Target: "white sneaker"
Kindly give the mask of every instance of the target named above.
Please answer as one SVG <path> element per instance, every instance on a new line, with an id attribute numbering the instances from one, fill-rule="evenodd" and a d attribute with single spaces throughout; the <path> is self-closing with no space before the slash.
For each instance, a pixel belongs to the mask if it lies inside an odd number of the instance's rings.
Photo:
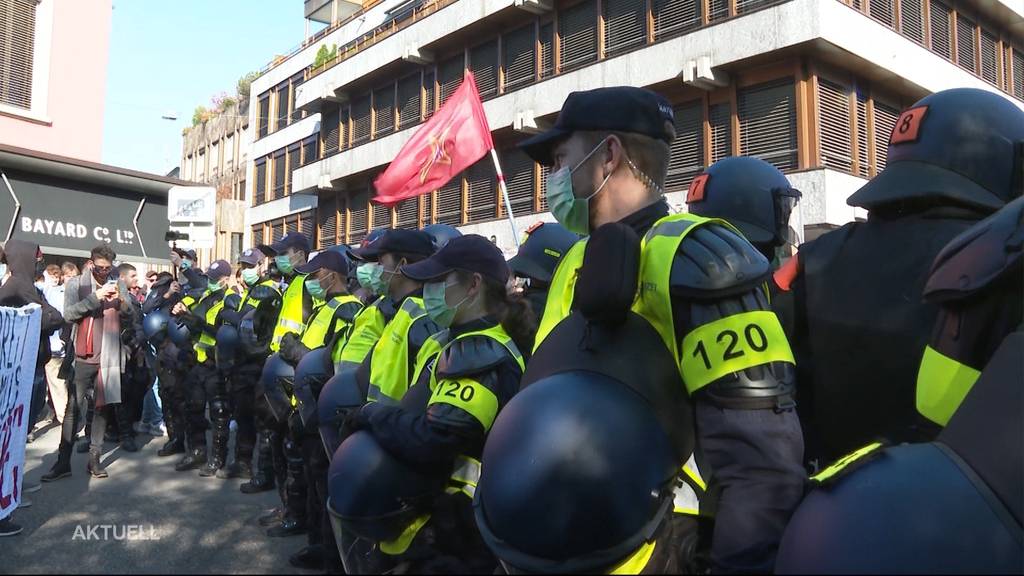
<path id="1" fill-rule="evenodd" d="M 166 428 L 165 424 L 161 422 L 161 423 L 149 425 L 147 433 L 153 436 L 158 437 L 162 437 L 166 435 Z"/>

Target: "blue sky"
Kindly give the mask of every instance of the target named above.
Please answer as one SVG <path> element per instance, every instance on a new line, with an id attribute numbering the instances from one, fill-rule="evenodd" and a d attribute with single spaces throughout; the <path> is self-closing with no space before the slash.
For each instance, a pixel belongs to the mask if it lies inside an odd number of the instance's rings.
<path id="1" fill-rule="evenodd" d="M 260 69 L 277 54 L 285 53 L 302 42 L 304 31 L 303 0 L 114 0 L 104 124 L 103 163 L 164 175 L 178 164 L 182 147 L 181 129 L 189 125 L 196 105 L 209 105 L 211 97 L 221 92 L 234 93 L 237 79 L 247 72 Z M 177 121 L 162 120 L 161 115 L 176 113 Z"/>

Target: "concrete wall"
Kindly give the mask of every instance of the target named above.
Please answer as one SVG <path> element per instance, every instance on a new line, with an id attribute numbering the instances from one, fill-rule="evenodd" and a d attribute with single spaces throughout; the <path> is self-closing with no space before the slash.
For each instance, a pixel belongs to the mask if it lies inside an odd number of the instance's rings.
<path id="1" fill-rule="evenodd" d="M 27 112 L 9 107 L 0 107 L 0 142 L 39 151 L 85 160 L 99 162 L 101 158 L 103 125 L 111 22 L 112 0 L 69 1 L 65 0 L 42 0 L 37 9 L 36 45 L 34 55 L 34 78 L 32 110 Z"/>

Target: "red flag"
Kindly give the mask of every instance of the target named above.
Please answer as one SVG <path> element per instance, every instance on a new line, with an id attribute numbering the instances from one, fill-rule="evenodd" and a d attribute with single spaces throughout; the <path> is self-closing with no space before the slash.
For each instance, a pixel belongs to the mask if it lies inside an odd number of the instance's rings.
<path id="1" fill-rule="evenodd" d="M 460 86 L 439 111 L 411 137 L 385 171 L 373 181 L 378 195 L 372 200 L 381 204 L 390 205 L 442 187 L 456 175 L 483 157 L 493 146 L 492 138 L 473 75 L 469 71 Z"/>

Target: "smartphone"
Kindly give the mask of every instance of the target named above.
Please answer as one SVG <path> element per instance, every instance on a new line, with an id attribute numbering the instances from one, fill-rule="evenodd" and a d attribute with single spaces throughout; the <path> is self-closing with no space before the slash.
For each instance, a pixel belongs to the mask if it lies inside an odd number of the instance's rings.
<path id="1" fill-rule="evenodd" d="M 107 286 L 115 285 L 116 287 L 117 283 L 117 280 L 113 279 L 109 279 L 106 283 Z"/>

